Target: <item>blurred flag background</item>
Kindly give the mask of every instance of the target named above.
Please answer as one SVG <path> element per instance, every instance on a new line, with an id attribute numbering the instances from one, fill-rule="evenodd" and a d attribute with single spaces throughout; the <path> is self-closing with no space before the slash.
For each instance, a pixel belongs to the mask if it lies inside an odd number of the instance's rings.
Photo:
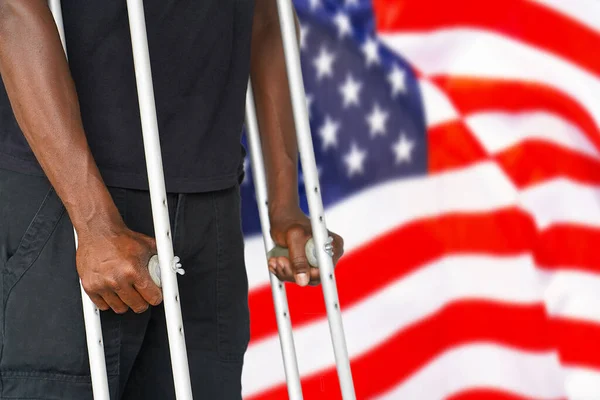
<path id="1" fill-rule="evenodd" d="M 294 0 L 302 26 L 301 47 L 304 78 L 328 227 L 345 238 L 346 254 L 336 269 L 340 299 L 358 399 L 441 400 L 600 399 L 600 82 L 600 0 Z M 246 358 L 243 386 L 245 399 L 287 399 L 285 380 L 249 161 L 243 190 L 243 212 L 250 294 L 252 337 Z M 340 399 L 339 389 L 321 289 L 287 286 L 305 399 Z"/>

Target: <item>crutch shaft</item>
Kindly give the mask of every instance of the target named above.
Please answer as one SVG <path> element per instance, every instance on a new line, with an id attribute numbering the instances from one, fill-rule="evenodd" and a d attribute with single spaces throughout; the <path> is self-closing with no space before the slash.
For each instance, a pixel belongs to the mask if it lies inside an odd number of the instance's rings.
<path id="1" fill-rule="evenodd" d="M 172 371 L 177 400 L 192 399 L 191 385 L 182 318 L 177 280 L 175 269 L 165 184 L 152 79 L 144 11 L 142 0 L 128 0 L 127 5 L 133 53 L 136 80 L 141 118 L 143 139 L 146 161 L 154 226 L 160 266 L 164 305 L 171 358 Z"/>
<path id="2" fill-rule="evenodd" d="M 103 337 L 101 325 L 100 311 L 92 301 L 84 290 L 80 282 L 86 337 L 92 384 L 92 389 L 94 400 L 109 400 L 110 397 L 105 357 Z M 76 250 L 77 248 L 77 235 L 75 231 Z"/>
<path id="3" fill-rule="evenodd" d="M 246 97 L 246 125 L 248 136 L 250 155 L 259 214 L 264 241 L 265 251 L 268 252 L 275 247 L 270 234 L 270 224 L 268 214 L 267 189 L 257 117 L 254 101 L 251 81 L 249 81 Z M 273 274 L 269 274 L 282 353 L 287 384 L 288 395 L 291 400 L 303 400 L 302 391 L 295 350 L 290 317 L 285 287 Z"/>
<path id="4" fill-rule="evenodd" d="M 312 232 L 316 244 L 321 283 L 324 295 L 340 386 L 344 400 L 356 399 L 354 388 L 338 297 L 332 258 L 326 251 L 325 246 L 327 242 L 328 232 L 326 226 L 313 146 L 306 102 L 293 10 L 291 0 L 277 0 L 279 17 L 284 47 L 285 58 L 298 144 L 311 220 Z"/>
<path id="5" fill-rule="evenodd" d="M 99 310 L 86 293 L 80 281 L 80 285 L 87 345 L 90 368 L 93 395 L 95 400 L 109 400 L 110 396 L 106 366 L 100 314 Z M 61 4 L 60 0 L 49 0 L 49 6 L 57 27 L 65 55 L 67 55 Z M 74 228 L 75 249 L 77 250 L 78 246 L 78 240 L 77 233 Z"/>

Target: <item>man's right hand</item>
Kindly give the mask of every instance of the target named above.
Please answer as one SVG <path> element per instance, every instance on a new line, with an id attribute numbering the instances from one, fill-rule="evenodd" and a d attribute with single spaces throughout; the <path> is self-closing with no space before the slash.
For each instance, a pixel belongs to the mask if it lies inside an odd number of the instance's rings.
<path id="1" fill-rule="evenodd" d="M 129 230 L 123 223 L 101 176 L 88 144 L 81 118 L 76 89 L 54 19 L 45 0 L 0 0 L 0 74 L 13 109 L 14 115 L 25 137 L 46 175 L 64 204 L 78 235 L 77 267 L 84 289 L 99 308 L 105 310 L 111 308 L 118 313 L 124 313 L 129 308 L 142 313 L 150 304 L 155 305 L 162 301 L 161 291 L 152 281 L 147 268 L 148 259 L 156 252 L 154 239 Z"/>
<path id="2" fill-rule="evenodd" d="M 110 232 L 79 237 L 77 255 L 77 269 L 84 289 L 99 309 L 104 310 L 111 309 L 120 314 L 125 313 L 130 308 L 137 313 L 145 312 L 150 305 L 158 305 L 162 300 L 162 293 L 160 289 L 152 280 L 147 267 L 149 259 L 156 253 L 155 239 L 133 231 L 124 226 L 117 229 L 111 229 Z"/>

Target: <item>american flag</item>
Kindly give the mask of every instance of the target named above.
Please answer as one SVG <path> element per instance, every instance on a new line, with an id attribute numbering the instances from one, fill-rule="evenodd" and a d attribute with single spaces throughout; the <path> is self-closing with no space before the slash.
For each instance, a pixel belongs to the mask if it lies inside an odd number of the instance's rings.
<path id="1" fill-rule="evenodd" d="M 519 399 L 600 399 L 600 253 L 596 249 L 600 242 L 600 0 L 344 0 L 294 0 L 301 24 L 301 59 L 328 228 L 345 237 L 346 253 L 335 270 L 357 397 L 361 399 L 454 400 Z M 252 338 L 246 358 L 243 380 L 244 399 L 287 399 L 285 379 L 249 162 L 243 191 L 243 217 L 250 296 Z M 321 288 L 287 287 L 299 365 L 305 399 L 340 399 L 340 395 Z"/>

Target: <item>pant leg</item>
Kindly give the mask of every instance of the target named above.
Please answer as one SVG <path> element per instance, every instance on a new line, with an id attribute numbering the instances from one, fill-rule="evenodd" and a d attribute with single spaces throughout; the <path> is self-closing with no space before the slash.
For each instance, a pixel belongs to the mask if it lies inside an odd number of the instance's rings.
<path id="1" fill-rule="evenodd" d="M 193 394 L 200 398 L 226 400 L 241 399 L 241 380 L 243 359 L 249 340 L 248 283 L 244 260 L 243 237 L 241 227 L 239 186 L 230 189 L 202 194 L 185 194 L 178 197 L 173 235 L 175 254 L 181 258 L 185 274 L 178 279 Z M 175 399 L 163 305 L 152 308 L 150 321 L 143 344 L 124 392 L 123 400 Z"/>
<path id="2" fill-rule="evenodd" d="M 91 384 L 79 281 L 75 265 L 75 248 L 72 225 L 59 198 L 46 179 L 0 170 L 0 305 L 0 399 L 92 400 Z M 124 315 L 118 315 L 111 311 L 101 312 L 106 362 L 112 398 L 116 399 L 141 345 L 150 314 L 137 315 L 131 311 Z M 120 189 L 110 189 L 119 211 L 124 212 L 125 192 Z"/>

